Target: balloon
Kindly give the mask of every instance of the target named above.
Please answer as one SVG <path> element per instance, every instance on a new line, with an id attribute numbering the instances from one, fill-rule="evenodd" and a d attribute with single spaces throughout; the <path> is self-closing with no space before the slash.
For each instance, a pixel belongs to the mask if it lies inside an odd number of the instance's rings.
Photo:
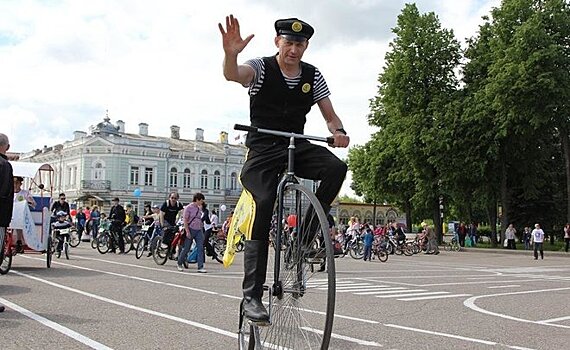
<path id="1" fill-rule="evenodd" d="M 71 216 L 75 216 L 77 213 L 78 212 L 74 209 L 70 211 Z"/>
<path id="2" fill-rule="evenodd" d="M 136 197 L 140 197 L 142 193 L 142 192 L 140 188 L 136 188 L 133 192 L 133 195 Z"/>
<path id="3" fill-rule="evenodd" d="M 226 209 L 226 205 L 222 204 L 220 207 L 221 212 L 222 211 L 225 211 Z"/>

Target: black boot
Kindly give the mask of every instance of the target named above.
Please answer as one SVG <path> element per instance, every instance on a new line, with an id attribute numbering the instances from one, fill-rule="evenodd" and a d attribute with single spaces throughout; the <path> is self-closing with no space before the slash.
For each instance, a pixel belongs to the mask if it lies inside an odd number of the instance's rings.
<path id="1" fill-rule="evenodd" d="M 269 325 L 269 315 L 261 300 L 263 293 L 263 286 L 265 282 L 268 256 L 268 241 L 246 240 L 244 252 L 244 279 L 242 284 L 244 297 L 242 303 L 243 308 L 246 318 L 260 326 Z"/>

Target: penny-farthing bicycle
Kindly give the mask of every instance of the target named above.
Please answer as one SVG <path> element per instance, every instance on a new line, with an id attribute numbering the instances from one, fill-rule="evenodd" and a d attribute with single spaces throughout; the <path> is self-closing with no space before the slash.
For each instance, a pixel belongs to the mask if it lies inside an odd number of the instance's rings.
<path id="1" fill-rule="evenodd" d="M 332 144 L 333 139 L 276 131 L 241 125 L 235 125 L 233 129 L 268 134 L 289 138 L 287 169 L 278 186 L 276 211 L 277 217 L 277 227 L 270 239 L 275 243 L 270 246 L 267 280 L 263 301 L 268 309 L 270 317 L 270 325 L 265 327 L 258 326 L 249 322 L 240 309 L 239 329 L 239 349 L 328 349 L 333 324 L 335 303 L 335 271 L 333 247 L 329 232 L 327 217 L 320 203 L 312 191 L 300 184 L 294 173 L 294 163 L 295 141 L 301 139 L 317 141 Z M 284 231 L 284 218 L 292 216 L 296 218 L 294 226 Z M 326 262 L 326 272 L 317 272 L 313 265 L 319 266 Z M 285 237 L 288 241 L 282 242 Z"/>

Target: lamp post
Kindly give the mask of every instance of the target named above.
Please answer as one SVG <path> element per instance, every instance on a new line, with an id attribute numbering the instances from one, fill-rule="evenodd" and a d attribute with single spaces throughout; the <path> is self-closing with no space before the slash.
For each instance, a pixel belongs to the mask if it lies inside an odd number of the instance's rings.
<path id="1" fill-rule="evenodd" d="M 440 195 L 439 200 L 439 206 L 440 220 L 441 234 L 439 240 L 440 238 L 440 242 L 443 241 L 444 230 L 443 229 L 444 222 L 443 217 L 444 219 L 444 214 L 443 210 L 444 210 L 443 200 L 443 196 Z"/>

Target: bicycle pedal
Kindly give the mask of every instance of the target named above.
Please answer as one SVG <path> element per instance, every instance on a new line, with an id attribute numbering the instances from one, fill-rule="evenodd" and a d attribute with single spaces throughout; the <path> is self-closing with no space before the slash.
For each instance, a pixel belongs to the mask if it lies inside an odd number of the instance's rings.
<path id="1" fill-rule="evenodd" d="M 267 327 L 271 325 L 271 322 L 263 321 L 253 321 L 248 319 L 247 321 L 248 325 L 252 326 L 263 327 Z"/>

